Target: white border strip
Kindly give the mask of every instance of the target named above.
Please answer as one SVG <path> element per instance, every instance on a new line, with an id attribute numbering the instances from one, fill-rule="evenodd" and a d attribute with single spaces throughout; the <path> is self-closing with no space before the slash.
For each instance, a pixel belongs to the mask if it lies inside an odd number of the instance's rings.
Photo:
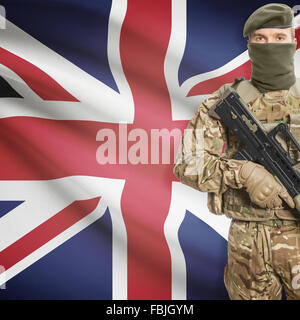
<path id="1" fill-rule="evenodd" d="M 186 293 L 187 289 L 186 284 L 186 263 L 184 255 L 178 239 L 178 231 L 180 226 L 184 219 L 186 210 L 184 207 L 187 199 L 181 196 L 178 190 L 179 182 L 172 182 L 172 190 L 171 199 L 172 199 L 169 211 L 167 218 L 165 222 L 164 229 L 165 236 L 169 247 L 171 258 L 172 284 L 172 300 L 186 300 Z"/>
<path id="2" fill-rule="evenodd" d="M 134 115 L 134 103 L 132 93 L 129 85 L 125 76 L 121 61 L 120 52 L 120 36 L 123 23 L 126 15 L 127 9 L 127 0 L 112 0 L 112 5 L 109 19 L 108 30 L 108 60 L 111 71 L 120 92 L 122 96 L 122 100 L 126 101 L 126 105 L 132 107 L 128 109 L 128 118 L 133 120 L 129 123 L 133 123 Z"/>
<path id="3" fill-rule="evenodd" d="M 130 106 L 127 111 L 128 117 L 127 123 L 132 123 L 134 119 L 134 105 L 133 96 L 123 70 L 120 55 L 120 36 L 123 23 L 127 10 L 127 0 L 112 0 L 112 5 L 109 19 L 108 34 L 108 58 L 111 71 L 122 95 L 122 99 L 126 99 L 126 105 Z M 121 206 L 120 201 L 114 206 L 113 210 L 110 206 L 111 215 L 113 222 L 113 280 L 112 278 L 113 296 L 113 300 L 123 300 L 127 299 L 127 287 L 128 283 L 127 274 L 127 234 L 121 210 Z M 116 199 L 112 199 L 112 203 L 116 202 Z M 122 118 L 118 120 L 122 123 Z"/>
<path id="4" fill-rule="evenodd" d="M 180 116 L 182 112 L 182 109 L 186 108 L 186 100 L 179 85 L 178 74 L 179 69 L 182 58 L 184 53 L 186 42 L 186 0 L 172 0 L 172 11 L 171 15 L 172 19 L 171 23 L 172 23 L 169 43 L 165 59 L 164 66 L 164 72 L 167 86 L 169 91 L 172 109 L 172 116 L 173 120 L 181 120 Z"/>
<path id="5" fill-rule="evenodd" d="M 172 117 L 174 121 L 174 113 L 180 113 L 186 101 L 185 97 L 181 95 L 181 90 L 179 86 L 178 75 L 179 68 L 184 52 L 186 41 L 186 0 L 172 0 L 172 11 L 171 15 L 172 19 L 171 33 L 168 47 L 165 59 L 164 68 L 164 72 L 168 89 L 169 90 L 172 109 Z M 178 230 L 183 220 L 185 213 L 185 209 L 182 208 L 182 204 L 186 201 L 182 202 L 175 197 L 179 194 L 175 191 L 176 187 L 176 184 L 172 183 L 172 188 L 171 203 L 168 215 L 164 227 L 165 236 L 169 247 L 171 258 L 172 290 L 172 299 L 177 300 L 186 300 L 186 271 L 185 258 L 179 243 L 178 236 Z"/>

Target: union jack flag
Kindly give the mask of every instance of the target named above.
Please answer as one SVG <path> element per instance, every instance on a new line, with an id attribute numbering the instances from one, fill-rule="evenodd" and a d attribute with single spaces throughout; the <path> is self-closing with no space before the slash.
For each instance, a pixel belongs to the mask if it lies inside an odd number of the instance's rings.
<path id="1" fill-rule="evenodd" d="M 164 161 L 160 156 L 153 161 L 148 161 L 154 154 L 150 139 L 152 130 L 175 132 L 173 141 L 160 141 L 169 147 L 173 156 L 183 131 L 201 101 L 225 83 L 232 82 L 237 75 L 250 79 L 251 67 L 242 30 L 246 18 L 266 1 L 253 1 L 237 7 L 236 2 L 180 0 L 91 0 L 29 1 L 3 0 L 0 4 L 6 17 L 5 23 L 0 28 L 0 269 L 0 299 L 226 299 L 227 295 L 223 282 L 223 271 L 226 261 L 226 241 L 230 220 L 223 216 L 215 216 L 208 212 L 205 194 L 181 184 L 172 173 L 173 161 Z M 98 163 L 96 154 L 109 138 L 98 135 L 100 130 L 103 134 L 114 131 L 116 140 L 112 163 Z M 137 133 L 145 132 L 147 144 L 135 149 L 136 163 L 129 162 L 127 156 L 143 137 Z M 295 58 L 296 72 L 300 72 L 300 58 L 298 50 Z M 139 153 L 143 149 L 146 155 L 143 159 Z M 295 3 L 283 1 L 292 7 Z"/>

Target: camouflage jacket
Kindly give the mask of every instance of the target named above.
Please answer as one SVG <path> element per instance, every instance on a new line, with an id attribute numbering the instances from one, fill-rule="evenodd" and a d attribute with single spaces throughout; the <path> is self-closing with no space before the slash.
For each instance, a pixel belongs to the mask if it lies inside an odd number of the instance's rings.
<path id="1" fill-rule="evenodd" d="M 231 159 L 240 146 L 240 142 L 229 129 L 222 125 L 220 121 L 208 115 L 209 109 L 221 96 L 228 86 L 233 84 L 229 83 L 224 85 L 203 101 L 188 124 L 181 142 L 175 162 L 173 172 L 181 182 L 198 190 L 208 193 L 208 207 L 211 212 L 217 214 L 225 214 L 231 218 L 250 221 L 256 221 L 282 218 L 280 219 L 297 220 L 300 216 L 295 209 L 290 209 L 285 203 L 280 207 L 273 210 L 260 208 L 250 201 L 248 194 L 239 179 L 238 173 L 243 161 Z M 300 143 L 300 98 L 295 96 L 288 90 L 281 90 L 264 93 L 250 102 L 248 106 L 253 113 L 264 125 L 267 131 L 280 121 L 290 122 L 290 129 Z M 279 137 L 280 142 L 293 159 L 298 160 L 299 156 L 297 151 L 283 139 Z"/>

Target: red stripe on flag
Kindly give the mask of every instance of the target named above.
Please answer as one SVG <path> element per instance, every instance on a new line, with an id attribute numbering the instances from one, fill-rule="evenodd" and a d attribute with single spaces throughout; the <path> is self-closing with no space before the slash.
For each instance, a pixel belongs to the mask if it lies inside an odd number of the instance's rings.
<path id="1" fill-rule="evenodd" d="M 51 240 L 89 214 L 95 209 L 101 197 L 91 199 L 87 200 L 75 201 L 52 217 L 34 229 L 0 252 L 0 264 L 7 270 L 20 261 Z"/>
<path id="2" fill-rule="evenodd" d="M 0 63 L 4 65 L 13 71 L 20 76 L 29 87 L 39 96 L 44 100 L 55 101 L 67 101 L 78 102 L 78 100 L 69 93 L 60 85 L 52 78 L 43 71 L 31 63 L 4 49 L 5 48 L 0 48 Z"/>
<path id="3" fill-rule="evenodd" d="M 249 60 L 237 68 L 229 72 L 218 77 L 214 77 L 205 81 L 199 83 L 193 87 L 192 88 L 189 92 L 187 96 L 187 97 L 199 95 L 210 94 L 219 89 L 223 84 L 228 83 L 232 83 L 236 77 L 243 77 L 248 80 L 251 76 L 251 61 Z"/>

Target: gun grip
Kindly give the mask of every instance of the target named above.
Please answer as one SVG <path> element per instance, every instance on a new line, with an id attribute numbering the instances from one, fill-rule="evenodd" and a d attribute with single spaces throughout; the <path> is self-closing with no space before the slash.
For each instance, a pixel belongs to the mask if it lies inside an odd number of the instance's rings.
<path id="1" fill-rule="evenodd" d="M 300 193 L 293 198 L 295 205 L 296 208 L 299 213 L 300 211 Z"/>

